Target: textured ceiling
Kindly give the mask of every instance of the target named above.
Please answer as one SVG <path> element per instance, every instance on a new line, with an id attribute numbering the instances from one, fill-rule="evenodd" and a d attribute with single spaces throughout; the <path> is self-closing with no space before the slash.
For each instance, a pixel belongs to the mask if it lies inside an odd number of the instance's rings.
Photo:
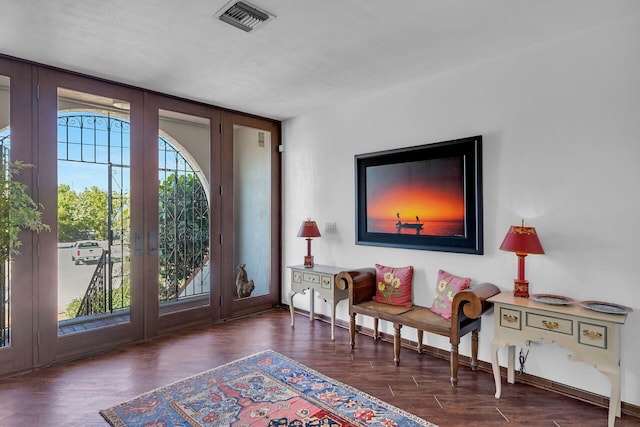
<path id="1" fill-rule="evenodd" d="M 275 15 L 274 19 L 250 34 L 219 21 L 214 15 L 228 0 L 1 0 L 0 5 L 0 53 L 198 101 L 277 119 L 285 119 L 368 94 L 549 40 L 569 35 L 584 29 L 640 13 L 640 0 L 249 0 L 255 5 Z"/>

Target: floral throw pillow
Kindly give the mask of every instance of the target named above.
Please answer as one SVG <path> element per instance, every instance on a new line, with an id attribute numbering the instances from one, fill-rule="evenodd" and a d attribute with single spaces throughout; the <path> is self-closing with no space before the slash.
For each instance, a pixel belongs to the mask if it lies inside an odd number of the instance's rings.
<path id="1" fill-rule="evenodd" d="M 438 281 L 434 299 L 431 310 L 446 319 L 451 319 L 452 313 L 452 302 L 456 294 L 461 291 L 469 288 L 471 282 L 471 278 L 458 277 L 443 270 L 439 270 L 438 275 Z"/>
<path id="2" fill-rule="evenodd" d="M 412 308 L 412 290 L 413 266 L 398 268 L 390 267 L 376 264 L 376 292 L 373 298 L 373 301 Z"/>

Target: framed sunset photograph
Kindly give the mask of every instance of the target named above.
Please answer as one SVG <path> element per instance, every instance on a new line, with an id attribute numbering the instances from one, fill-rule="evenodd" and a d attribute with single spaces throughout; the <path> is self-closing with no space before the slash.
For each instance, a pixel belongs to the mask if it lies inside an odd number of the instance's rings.
<path id="1" fill-rule="evenodd" d="M 482 136 L 465 138 L 406 148 L 355 155 L 356 187 L 356 244 L 476 254 L 483 254 L 482 199 Z"/>

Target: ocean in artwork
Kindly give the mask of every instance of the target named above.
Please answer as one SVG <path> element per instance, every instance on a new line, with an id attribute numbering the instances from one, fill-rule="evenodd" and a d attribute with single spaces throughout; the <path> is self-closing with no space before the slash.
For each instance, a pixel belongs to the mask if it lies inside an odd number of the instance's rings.
<path id="1" fill-rule="evenodd" d="M 439 236 L 447 237 L 456 236 L 465 236 L 464 220 L 460 220 L 434 221 L 430 220 L 426 221 L 410 221 L 406 220 L 400 221 L 397 219 L 375 219 L 367 218 L 367 232 L 380 233 L 410 235 Z"/>

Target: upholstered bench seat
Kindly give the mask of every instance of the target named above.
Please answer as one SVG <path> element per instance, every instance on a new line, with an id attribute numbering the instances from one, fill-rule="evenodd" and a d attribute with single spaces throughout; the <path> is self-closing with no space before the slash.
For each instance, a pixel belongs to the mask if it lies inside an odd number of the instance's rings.
<path id="1" fill-rule="evenodd" d="M 341 272 L 336 276 L 336 284 L 340 289 L 349 289 L 350 339 L 351 348 L 355 348 L 356 320 L 356 314 L 371 316 L 374 320 L 374 338 L 379 339 L 378 324 L 379 319 L 392 322 L 394 326 L 394 361 L 397 366 L 400 362 L 401 336 L 401 329 L 404 325 L 418 330 L 418 345 L 417 350 L 421 353 L 423 335 L 424 331 L 448 337 L 451 344 L 450 363 L 452 384 L 457 384 L 458 362 L 458 347 L 461 337 L 471 332 L 472 338 L 472 370 L 476 370 L 478 365 L 478 337 L 481 326 L 481 316 L 492 308 L 492 304 L 486 300 L 492 296 L 497 294 L 501 291 L 495 285 L 488 283 L 477 284 L 458 293 L 453 297 L 451 319 L 446 319 L 429 308 L 415 305 L 408 307 L 377 302 L 373 300 L 376 290 L 376 271 L 373 267 Z"/>

